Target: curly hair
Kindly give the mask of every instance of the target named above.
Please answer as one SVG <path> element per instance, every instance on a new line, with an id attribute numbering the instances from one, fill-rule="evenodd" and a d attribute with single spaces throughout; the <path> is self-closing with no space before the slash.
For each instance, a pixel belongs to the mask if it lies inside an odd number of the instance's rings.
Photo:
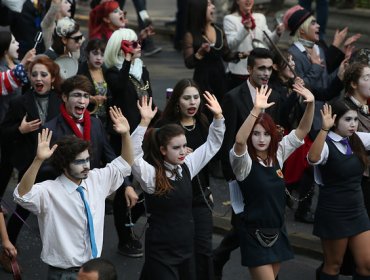
<path id="1" fill-rule="evenodd" d="M 155 167 L 156 173 L 155 179 L 156 185 L 155 195 L 165 195 L 173 188 L 169 181 L 166 175 L 166 168 L 164 164 L 164 158 L 160 150 L 161 147 L 167 147 L 172 138 L 181 135 L 185 135 L 184 129 L 180 125 L 174 124 L 168 124 L 158 128 L 152 128 L 148 130 L 145 136 L 143 146 L 144 154 L 144 158 L 147 162 Z"/>
<path id="2" fill-rule="evenodd" d="M 56 142 L 58 146 L 49 160 L 51 164 L 58 173 L 61 174 L 64 172 L 75 159 L 77 155 L 87 150 L 91 156 L 91 149 L 90 142 L 79 138 L 74 135 L 69 135 L 63 137 Z"/>
<path id="3" fill-rule="evenodd" d="M 357 84 L 362 74 L 364 68 L 369 67 L 369 65 L 360 62 L 356 62 L 349 65 L 344 74 L 343 83 L 345 88 L 345 92 L 348 94 L 352 95 L 354 93 L 354 89 L 352 85 L 352 83 Z"/>

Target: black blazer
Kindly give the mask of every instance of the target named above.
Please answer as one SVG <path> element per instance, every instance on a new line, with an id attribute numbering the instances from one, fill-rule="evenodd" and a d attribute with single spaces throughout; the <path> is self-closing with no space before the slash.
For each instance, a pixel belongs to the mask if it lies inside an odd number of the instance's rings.
<path id="1" fill-rule="evenodd" d="M 229 160 L 229 152 L 235 141 L 236 134 L 254 106 L 250 91 L 247 82 L 243 82 L 241 85 L 228 92 L 224 97 L 222 104 L 223 113 L 225 120 L 226 129 L 222 146 L 219 153 L 220 153 L 223 171 L 226 180 L 233 180 L 235 177 L 232 171 Z M 268 102 L 275 102 L 275 105 L 266 110 L 274 120 L 277 123 L 279 123 L 279 95 L 273 91 L 270 96 Z"/>
<path id="2" fill-rule="evenodd" d="M 9 109 L 2 124 L 2 137 L 4 137 L 7 142 L 12 144 L 13 153 L 12 162 L 14 166 L 18 169 L 20 173 L 24 172 L 32 162 L 36 154 L 38 141 L 37 136 L 41 129 L 25 134 L 21 134 L 18 128 L 20 125 L 24 116 L 27 115 L 27 121 L 39 119 L 39 116 L 35 100 L 33 91 L 28 91 L 23 95 L 15 98 L 10 101 Z M 58 95 L 52 91 L 49 97 L 49 102 L 46 122 L 55 117 L 59 112 L 59 107 L 62 102 Z"/>
<path id="3" fill-rule="evenodd" d="M 116 156 L 113 150 L 108 141 L 107 135 L 103 126 L 101 122 L 98 118 L 91 117 L 91 131 L 90 140 L 92 147 L 92 153 L 90 157 L 90 169 L 99 168 L 112 161 Z M 54 118 L 46 123 L 45 127 L 53 131 L 52 139 L 51 144 L 54 144 L 58 140 L 64 136 L 68 135 L 72 135 L 75 133 L 73 131 L 60 114 Z"/>

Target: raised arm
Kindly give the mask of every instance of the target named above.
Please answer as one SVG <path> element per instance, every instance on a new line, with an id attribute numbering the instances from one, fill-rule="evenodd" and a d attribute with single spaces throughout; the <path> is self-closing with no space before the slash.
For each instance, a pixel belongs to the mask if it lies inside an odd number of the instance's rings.
<path id="1" fill-rule="evenodd" d="M 304 103 L 306 103 L 306 107 L 305 111 L 295 132 L 296 136 L 301 140 L 303 140 L 309 132 L 311 128 L 313 120 L 314 112 L 314 103 L 315 99 L 313 94 L 306 88 L 301 84 L 297 83 L 296 82 L 293 86 L 294 91 L 298 94 L 302 96 L 304 99 Z"/>
<path id="2" fill-rule="evenodd" d="M 323 107 L 320 111 L 322 116 L 322 127 L 315 139 L 309 151 L 308 155 L 308 159 L 311 163 L 315 163 L 319 161 L 321 159 L 321 155 L 325 142 L 328 132 L 333 125 L 336 117 L 336 115 L 332 115 L 332 109 L 330 105 L 326 104 L 325 103 Z"/>
<path id="3" fill-rule="evenodd" d="M 18 188 L 18 192 L 21 197 L 28 193 L 32 188 L 35 183 L 36 176 L 43 162 L 51 156 L 54 152 L 58 145 L 54 145 L 51 149 L 50 147 L 50 143 L 52 136 L 52 132 L 47 129 L 42 129 L 42 133 L 38 133 L 38 141 L 37 152 L 35 157 L 32 163 L 23 176 L 19 184 Z"/>
<path id="4" fill-rule="evenodd" d="M 113 128 L 116 132 L 120 134 L 122 139 L 121 144 L 121 156 L 131 167 L 134 161 L 133 158 L 132 145 L 130 135 L 130 127 L 127 120 L 123 115 L 120 108 L 115 107 L 110 107 L 109 113 L 112 121 L 113 123 Z"/>
<path id="5" fill-rule="evenodd" d="M 242 125 L 239 130 L 237 134 L 235 140 L 234 151 L 237 155 L 241 155 L 246 152 L 247 146 L 247 140 L 250 134 L 254 124 L 259 115 L 263 109 L 266 109 L 274 105 L 274 102 L 268 104 L 268 99 L 270 95 L 272 90 L 265 85 L 263 85 L 260 89 L 256 88 L 256 97 L 254 106 L 247 118 Z"/>

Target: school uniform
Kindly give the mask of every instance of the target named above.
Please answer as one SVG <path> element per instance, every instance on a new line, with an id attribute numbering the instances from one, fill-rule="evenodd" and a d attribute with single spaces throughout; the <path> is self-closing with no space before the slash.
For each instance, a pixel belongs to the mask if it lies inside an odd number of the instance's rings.
<path id="1" fill-rule="evenodd" d="M 280 262 L 293 258 L 293 253 L 287 235 L 284 215 L 286 202 L 285 201 L 285 184 L 281 168 L 285 160 L 299 147 L 305 142 L 297 138 L 294 130 L 283 138 L 279 145 L 277 153 L 277 163 L 266 166 L 262 161 L 253 161 L 247 151 L 243 154 L 239 156 L 235 154 L 234 149 L 230 150 L 230 162 L 243 196 L 245 207 L 241 216 L 240 233 L 240 243 L 242 262 L 243 266 L 253 267 Z M 261 235 L 274 235 L 274 241 L 268 246 L 262 245 L 263 241 L 259 240 Z"/>
<path id="2" fill-rule="evenodd" d="M 322 151 L 320 160 L 312 165 L 315 165 L 315 180 L 320 185 L 318 202 L 316 210 L 313 234 L 323 239 L 337 239 L 350 237 L 365 231 L 370 230 L 370 221 L 365 208 L 361 186 L 362 176 L 364 171 L 364 167 L 360 159 L 353 153 L 347 155 L 346 152 L 347 147 L 341 143 L 342 137 L 330 130 Z M 364 145 L 366 150 L 370 150 L 370 134 L 357 132 Z"/>
<path id="3" fill-rule="evenodd" d="M 141 147 L 144 135 L 146 131 L 146 127 L 138 126 L 132 135 L 132 141 L 134 144 L 134 153 L 135 159 L 132 170 L 133 177 L 137 179 L 145 194 L 147 209 L 150 215 L 148 221 L 149 227 L 146 232 L 145 255 L 145 261 L 142 272 L 141 279 L 165 279 L 163 280 L 181 279 L 188 280 L 195 279 L 194 271 L 191 260 L 193 254 L 194 240 L 194 225 L 192 209 L 193 195 L 191 181 L 197 174 L 209 161 L 217 152 L 221 146 L 225 129 L 224 120 L 216 120 L 211 124 L 207 141 L 192 153 L 186 156 L 184 164 L 180 165 L 175 165 L 165 162 L 165 166 L 167 170 L 176 170 L 177 174 L 176 176 L 171 172 L 165 172 L 173 188 L 166 195 L 160 196 L 154 193 L 156 189 L 155 182 L 155 178 L 156 172 L 154 167 L 146 162 L 143 158 L 143 152 Z"/>

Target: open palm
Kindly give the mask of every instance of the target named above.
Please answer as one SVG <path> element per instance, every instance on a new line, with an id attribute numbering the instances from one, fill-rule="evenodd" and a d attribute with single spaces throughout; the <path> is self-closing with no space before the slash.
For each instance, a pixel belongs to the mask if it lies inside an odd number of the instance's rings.
<path id="1" fill-rule="evenodd" d="M 272 102 L 268 103 L 268 99 L 270 95 L 272 90 L 267 87 L 269 86 L 264 85 L 260 88 L 258 89 L 257 87 L 256 92 L 255 107 L 259 108 L 260 109 L 265 109 L 270 107 L 274 105 L 276 103 Z"/>
<path id="2" fill-rule="evenodd" d="M 41 133 L 38 133 L 38 138 L 37 155 L 36 155 L 38 159 L 43 160 L 45 160 L 51 157 L 57 147 L 57 145 L 54 145 L 51 149 L 50 147 L 50 143 L 52 136 L 52 131 L 48 131 L 50 130 L 46 128 L 47 129 L 42 129 Z"/>
<path id="3" fill-rule="evenodd" d="M 130 131 L 130 127 L 128 122 L 126 118 L 123 115 L 121 109 L 116 107 L 117 106 L 112 106 L 114 107 L 110 107 L 109 113 L 112 121 L 113 123 L 113 128 L 116 132 L 120 134 L 124 134 Z"/>

